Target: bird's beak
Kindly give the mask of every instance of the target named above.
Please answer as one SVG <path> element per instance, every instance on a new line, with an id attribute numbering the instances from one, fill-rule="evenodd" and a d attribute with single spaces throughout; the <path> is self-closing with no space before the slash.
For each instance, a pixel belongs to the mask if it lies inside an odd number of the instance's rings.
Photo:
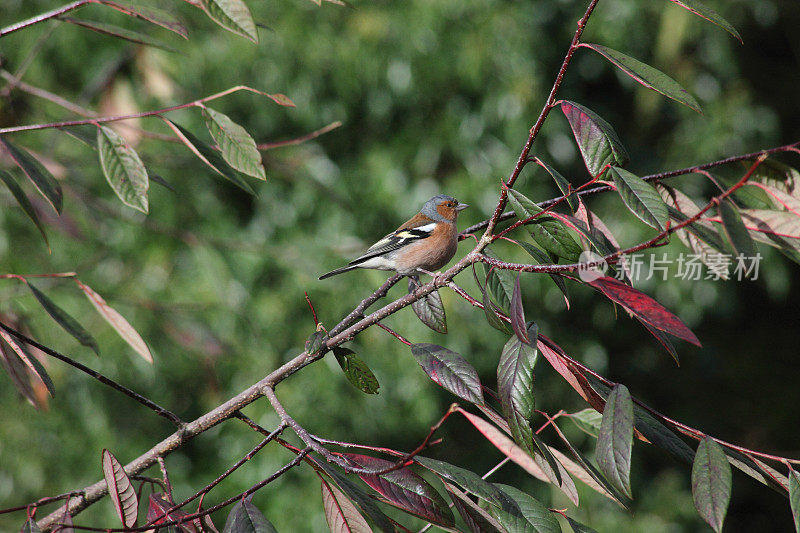
<path id="1" fill-rule="evenodd" d="M 461 211 L 471 206 L 468 205 L 470 204 L 460 203 L 459 203 L 455 209 L 457 211 Z"/>

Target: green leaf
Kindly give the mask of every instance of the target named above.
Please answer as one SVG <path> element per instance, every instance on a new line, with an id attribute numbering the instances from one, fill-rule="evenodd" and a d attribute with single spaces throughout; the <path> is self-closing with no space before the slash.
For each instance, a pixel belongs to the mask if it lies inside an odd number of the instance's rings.
<path id="1" fill-rule="evenodd" d="M 417 463 L 443 477 L 458 484 L 467 491 L 490 504 L 502 509 L 512 509 L 515 504 L 511 499 L 493 484 L 483 479 L 477 474 L 473 472 L 445 462 L 417 455 L 414 459 Z"/>
<path id="2" fill-rule="evenodd" d="M 667 206 L 656 189 L 651 185 L 629 171 L 612 166 L 609 171 L 618 192 L 626 206 L 641 220 L 652 227 L 660 231 L 664 231 L 669 218 Z"/>
<path id="3" fill-rule="evenodd" d="M 10 191 L 24 212 L 36 226 L 43 238 L 49 250 L 49 242 L 43 226 L 33 206 L 27 196 L 14 179 L 12 175 L 6 171 L 0 169 L 0 180 L 2 180 Z"/>
<path id="4" fill-rule="evenodd" d="M 592 111 L 576 103 L 568 101 L 561 101 L 561 108 L 569 123 L 587 168 L 593 176 L 597 176 L 606 165 L 624 166 L 629 160 L 628 154 L 611 125 Z"/>
<path id="5" fill-rule="evenodd" d="M 454 507 L 473 533 L 506 533 L 501 524 L 486 511 L 480 507 L 465 494 L 449 483 L 443 482 L 445 488 L 450 495 Z"/>
<path id="6" fill-rule="evenodd" d="M 211 135 L 220 148 L 223 159 L 233 168 L 245 174 L 263 180 L 267 180 L 261 157 L 254 140 L 244 128 L 234 122 L 227 116 L 206 106 L 202 110 L 206 120 L 206 125 Z"/>
<path id="7" fill-rule="evenodd" d="M 568 522 L 575 533 L 597 533 L 595 530 L 569 517 L 564 517 Z"/>
<path id="8" fill-rule="evenodd" d="M 249 9 L 243 0 L 200 0 L 200 5 L 211 19 L 224 28 L 232 32 L 247 38 L 253 42 L 258 44 L 258 35 L 256 25 Z"/>
<path id="9" fill-rule="evenodd" d="M 500 513 L 505 514 L 509 514 L 495 508 L 490 508 L 490 513 L 498 512 L 497 519 L 505 526 L 509 527 L 509 531 L 532 531 L 538 533 L 560 533 L 561 529 L 557 520 L 551 511 L 539 501 L 527 494 L 511 486 L 500 484 L 494 484 L 501 490 L 515 501 L 519 510 L 519 514 L 513 513 L 515 515 L 524 519 L 531 527 L 526 526 L 521 529 L 517 529 L 519 526 L 518 520 L 508 521 L 506 515 L 501 518 Z"/>
<path id="10" fill-rule="evenodd" d="M 323 343 L 327 334 L 324 330 L 318 329 L 311 334 L 310 334 L 304 344 L 304 350 L 307 354 L 311 355 L 315 354 L 321 350 Z"/>
<path id="11" fill-rule="evenodd" d="M 630 473 L 634 423 L 633 408 L 633 403 L 627 388 L 619 383 L 611 392 L 607 399 L 596 447 L 596 459 L 600 469 L 612 484 L 627 496 L 632 497 L 630 485 Z"/>
<path id="12" fill-rule="evenodd" d="M 510 303 L 513 293 L 515 278 L 511 272 L 501 269 L 493 268 L 484 262 L 483 266 L 486 277 L 486 285 L 489 292 L 499 306 L 503 309 L 509 309 Z M 483 249 L 484 254 L 494 259 L 500 259 L 488 246 Z"/>
<path id="13" fill-rule="evenodd" d="M 492 301 L 487 290 L 486 285 L 481 286 L 475 279 L 481 288 L 483 308 L 485 316 L 489 325 L 501 332 L 507 334 L 514 333 L 508 323 L 497 316 L 496 312 L 502 312 Z"/>
<path id="14" fill-rule="evenodd" d="M 597 437 L 601 424 L 603 415 L 592 408 L 587 408 L 569 415 L 569 419 L 580 429 L 590 435 Z"/>
<path id="15" fill-rule="evenodd" d="M 566 199 L 572 213 L 578 210 L 579 204 L 578 198 L 575 193 L 570 193 L 571 187 L 570 182 L 551 166 L 537 158 L 536 163 L 538 164 L 548 172 L 553 179 L 563 195 L 568 195 Z"/>
<path id="16" fill-rule="evenodd" d="M 789 474 L 789 493 L 790 505 L 796 532 L 800 533 L 800 475 L 792 469 Z"/>
<path id="17" fill-rule="evenodd" d="M 727 459 L 722 447 L 706 435 L 698 446 L 692 469 L 692 492 L 695 506 L 702 518 L 718 533 L 722 530 L 724 520 L 730 500 L 732 484 L 732 473 Z"/>
<path id="18" fill-rule="evenodd" d="M 100 0 L 102 4 L 106 5 L 121 12 L 133 17 L 142 19 L 160 26 L 176 33 L 185 39 L 189 37 L 186 29 L 181 22 L 174 18 L 169 12 L 149 6 L 143 5 L 137 5 L 130 2 L 117 0 Z"/>
<path id="19" fill-rule="evenodd" d="M 277 533 L 276 529 L 252 503 L 249 499 L 242 499 L 231 510 L 227 518 L 223 531 L 223 533 Z"/>
<path id="20" fill-rule="evenodd" d="M 554 262 L 552 258 L 545 252 L 523 241 L 516 241 L 538 264 L 542 265 L 553 264 Z M 564 278 L 557 274 L 548 274 L 564 296 L 567 303 L 567 307 L 569 308 L 569 299 L 566 284 Z"/>
<path id="21" fill-rule="evenodd" d="M 99 355 L 99 349 L 95 340 L 77 321 L 58 306 L 47 296 L 29 282 L 26 283 L 36 298 L 48 314 L 65 330 L 78 340 L 81 344 L 90 348 Z"/>
<path id="22" fill-rule="evenodd" d="M 146 169 L 138 155 L 117 132 L 105 126 L 99 126 L 97 134 L 97 140 L 100 163 L 104 174 L 109 184 L 123 203 L 144 213 L 149 213 L 147 193 L 149 186 L 149 180 Z"/>
<path id="23" fill-rule="evenodd" d="M 717 205 L 718 214 L 722 222 L 723 230 L 727 238 L 737 255 L 740 255 L 745 258 L 752 258 L 756 256 L 756 247 L 743 221 L 738 209 L 730 199 L 726 198 Z"/>
<path id="24" fill-rule="evenodd" d="M 548 215 L 541 215 L 526 226 L 534 240 L 547 251 L 572 262 L 576 262 L 582 250 L 569 233 L 566 227 L 559 221 Z M 535 203 L 517 191 L 510 189 L 508 193 L 509 201 L 519 220 L 525 220 L 543 211 Z"/>
<path id="25" fill-rule="evenodd" d="M 221 156 L 207 144 L 198 138 L 193 134 L 178 124 L 168 119 L 163 119 L 173 130 L 184 144 L 204 163 L 218 174 L 246 192 L 254 196 L 257 194 L 248 183 L 220 157 Z"/>
<path id="26" fill-rule="evenodd" d="M 707 20 L 717 25 L 725 30 L 742 43 L 743 42 L 741 37 L 737 30 L 727 21 L 714 11 L 696 0 L 670 0 L 674 3 Z"/>
<path id="27" fill-rule="evenodd" d="M 58 20 L 82 27 L 101 34 L 125 40 L 139 44 L 159 48 L 171 52 L 177 52 L 177 50 L 164 42 L 151 36 L 111 24 L 93 21 L 89 21 L 67 17 L 59 17 Z"/>
<path id="28" fill-rule="evenodd" d="M 484 399 L 480 381 L 477 372 L 466 360 L 458 354 L 443 347 L 428 343 L 420 343 L 411 345 L 411 352 L 422 368 L 434 382 L 461 398 L 478 405 L 484 405 Z"/>
<path id="29" fill-rule="evenodd" d="M 431 329 L 439 333 L 446 334 L 447 330 L 446 316 L 445 311 L 441 297 L 437 290 L 430 293 L 415 301 L 411 305 L 412 309 L 422 322 Z M 408 286 L 408 290 L 410 294 L 416 289 L 417 285 L 413 279 L 409 277 Z"/>
<path id="30" fill-rule="evenodd" d="M 690 447 L 671 430 L 665 426 L 642 407 L 634 403 L 634 416 L 636 429 L 651 443 L 662 448 L 675 458 L 688 464 L 692 464 L 695 455 L 694 450 Z M 591 374 L 587 372 L 585 375 L 591 386 L 605 400 L 609 395 L 611 390 Z"/>
<path id="31" fill-rule="evenodd" d="M 598 44 L 581 43 L 580 46 L 592 49 L 603 56 L 625 73 L 644 86 L 687 106 L 696 111 L 702 113 L 700 106 L 691 94 L 673 79 L 662 72 L 623 53 Z"/>
<path id="32" fill-rule="evenodd" d="M 48 201 L 59 215 L 61 213 L 63 201 L 63 193 L 60 185 L 48 170 L 36 159 L 25 150 L 17 147 L 0 135 L 0 142 L 4 145 L 15 162 L 22 170 L 40 192 Z"/>
<path id="33" fill-rule="evenodd" d="M 75 139 L 96 151 L 97 149 L 97 144 L 96 127 L 92 125 L 84 124 L 83 125 L 71 126 L 61 126 L 56 129 Z"/>
<path id="34" fill-rule="evenodd" d="M 504 416 L 508 422 L 513 436 L 518 443 L 530 449 L 532 445 L 532 432 L 530 426 L 530 421 L 535 411 L 535 403 L 533 385 L 535 377 L 534 370 L 538 354 L 535 344 L 538 337 L 538 329 L 535 323 L 531 323 L 527 333 L 532 342 L 528 343 L 522 342 L 516 335 L 511 337 L 502 350 L 497 370 L 498 395 L 500 399 Z"/>
<path id="35" fill-rule="evenodd" d="M 369 368 L 366 363 L 362 360 L 350 349 L 337 346 L 333 348 L 334 355 L 349 382 L 358 389 L 367 394 L 377 394 L 380 386 L 376 377 Z"/>

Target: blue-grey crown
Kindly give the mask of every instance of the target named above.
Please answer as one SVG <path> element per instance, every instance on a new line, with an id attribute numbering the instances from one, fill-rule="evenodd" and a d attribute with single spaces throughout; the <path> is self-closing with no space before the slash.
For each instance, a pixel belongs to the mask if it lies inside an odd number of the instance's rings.
<path id="1" fill-rule="evenodd" d="M 421 213 L 425 215 L 429 218 L 436 221 L 445 221 L 444 217 L 441 216 L 437 210 L 437 206 L 445 202 L 452 201 L 457 202 L 454 198 L 449 195 L 439 194 L 428 200 L 421 209 Z"/>

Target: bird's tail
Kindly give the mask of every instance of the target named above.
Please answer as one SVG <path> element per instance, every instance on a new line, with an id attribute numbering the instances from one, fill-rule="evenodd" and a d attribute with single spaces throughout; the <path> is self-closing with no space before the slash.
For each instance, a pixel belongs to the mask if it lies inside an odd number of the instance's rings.
<path id="1" fill-rule="evenodd" d="M 336 269 L 320 276 L 318 279 L 321 280 L 346 272 L 350 271 L 354 269 L 358 268 L 358 265 L 349 265 L 344 267 Z"/>

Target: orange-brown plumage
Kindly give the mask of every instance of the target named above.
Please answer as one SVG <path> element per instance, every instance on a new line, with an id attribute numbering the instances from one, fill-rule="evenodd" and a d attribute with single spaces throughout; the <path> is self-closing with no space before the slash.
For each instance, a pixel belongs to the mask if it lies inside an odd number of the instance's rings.
<path id="1" fill-rule="evenodd" d="M 327 273 L 319 278 L 322 279 L 357 268 L 369 268 L 383 270 L 393 270 L 403 275 L 416 276 L 421 273 L 430 273 L 442 267 L 450 261 L 457 250 L 458 232 L 456 224 L 458 212 L 469 206 L 446 195 L 437 195 L 426 202 L 417 214 L 368 249 L 366 253 L 352 261 L 346 266 Z"/>

